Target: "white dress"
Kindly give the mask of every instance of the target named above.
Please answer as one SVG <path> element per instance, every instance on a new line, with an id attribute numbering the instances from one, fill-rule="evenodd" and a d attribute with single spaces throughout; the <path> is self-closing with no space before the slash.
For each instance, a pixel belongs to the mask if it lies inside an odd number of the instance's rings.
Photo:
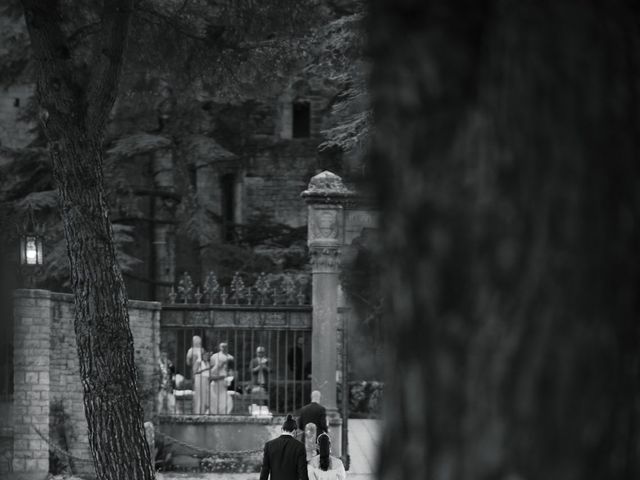
<path id="1" fill-rule="evenodd" d="M 346 480 L 346 473 L 342 461 L 336 457 L 330 456 L 330 464 L 328 470 L 324 471 L 320 468 L 319 463 L 320 457 L 316 454 L 308 463 L 308 472 L 309 480 Z"/>

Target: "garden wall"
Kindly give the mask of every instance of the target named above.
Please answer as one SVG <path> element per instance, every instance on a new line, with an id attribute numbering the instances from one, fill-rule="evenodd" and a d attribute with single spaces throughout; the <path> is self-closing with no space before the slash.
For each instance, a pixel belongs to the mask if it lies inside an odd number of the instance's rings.
<path id="1" fill-rule="evenodd" d="M 75 456 L 81 458 L 89 458 L 88 439 L 73 322 L 73 295 L 56 293 L 44 290 L 17 290 L 15 294 L 14 315 L 14 342 L 13 451 L 12 470 L 16 478 L 45 478 L 49 470 L 49 462 L 81 474 L 93 474 L 93 466 L 89 463 L 67 458 L 60 454 L 50 457 L 48 443 L 42 438 L 51 438 L 55 443 Z M 156 390 L 155 368 L 158 356 L 160 304 L 153 302 L 129 301 L 130 325 L 135 345 L 135 357 L 146 415 L 150 417 L 153 412 L 153 394 Z"/>

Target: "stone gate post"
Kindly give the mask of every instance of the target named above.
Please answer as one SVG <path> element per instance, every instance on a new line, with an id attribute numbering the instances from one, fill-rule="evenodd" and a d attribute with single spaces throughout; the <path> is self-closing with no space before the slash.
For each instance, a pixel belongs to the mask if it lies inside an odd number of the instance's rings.
<path id="1" fill-rule="evenodd" d="M 322 395 L 322 402 L 331 417 L 338 418 L 336 382 L 337 370 L 338 293 L 339 281 L 339 269 L 340 249 L 344 242 L 344 216 L 343 203 L 353 195 L 344 185 L 340 177 L 328 171 L 324 171 L 311 179 L 307 190 L 301 194 L 308 205 L 308 241 L 312 271 L 312 390 L 319 390 Z M 334 440 L 334 451 L 340 445 Z"/>

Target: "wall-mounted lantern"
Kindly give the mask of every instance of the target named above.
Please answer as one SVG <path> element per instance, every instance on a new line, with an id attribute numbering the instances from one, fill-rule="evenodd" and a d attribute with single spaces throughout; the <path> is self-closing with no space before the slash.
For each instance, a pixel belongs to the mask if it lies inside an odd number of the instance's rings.
<path id="1" fill-rule="evenodd" d="M 43 236 L 43 227 L 34 225 L 32 209 L 30 207 L 26 222 L 20 236 L 19 254 L 20 266 L 23 277 L 27 282 L 29 288 L 35 288 L 35 278 L 41 274 L 44 261 Z"/>

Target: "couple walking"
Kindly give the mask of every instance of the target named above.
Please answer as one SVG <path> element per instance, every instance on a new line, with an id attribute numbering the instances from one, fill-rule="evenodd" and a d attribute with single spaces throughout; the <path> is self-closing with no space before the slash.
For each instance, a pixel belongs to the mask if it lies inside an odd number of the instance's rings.
<path id="1" fill-rule="evenodd" d="M 292 480 L 345 480 L 346 474 L 342 461 L 338 458 L 331 456 L 331 441 L 327 432 L 326 415 L 326 410 L 319 404 L 320 392 L 314 391 L 311 396 L 313 401 L 301 410 L 299 421 L 295 421 L 292 416 L 288 415 L 282 427 L 282 434 L 277 438 L 265 443 L 263 462 L 260 476 L 260 480 Z M 299 423 L 302 430 L 308 424 L 315 424 L 318 434 L 316 442 L 318 453 L 307 462 L 307 452 L 304 444 L 295 438 Z"/>

